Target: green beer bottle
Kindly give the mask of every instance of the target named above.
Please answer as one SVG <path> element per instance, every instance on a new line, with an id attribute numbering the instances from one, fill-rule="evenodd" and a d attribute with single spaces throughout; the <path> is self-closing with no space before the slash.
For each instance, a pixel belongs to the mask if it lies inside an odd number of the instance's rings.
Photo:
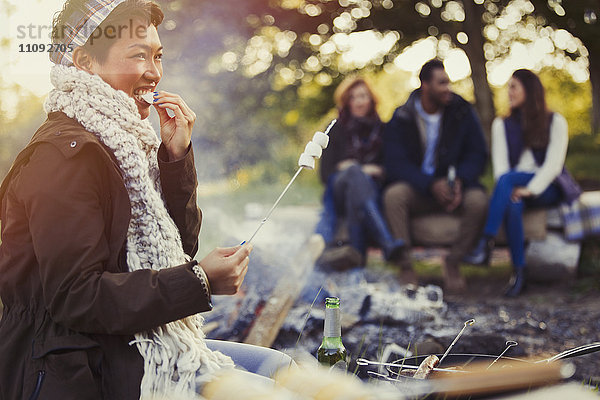
<path id="1" fill-rule="evenodd" d="M 326 308 L 325 312 L 324 331 L 324 335 L 322 343 L 318 349 L 317 354 L 318 361 L 324 366 L 333 367 L 345 370 L 347 369 L 347 352 L 342 342 L 341 335 L 340 304 L 339 298 L 335 297 L 328 297 L 325 302 Z"/>

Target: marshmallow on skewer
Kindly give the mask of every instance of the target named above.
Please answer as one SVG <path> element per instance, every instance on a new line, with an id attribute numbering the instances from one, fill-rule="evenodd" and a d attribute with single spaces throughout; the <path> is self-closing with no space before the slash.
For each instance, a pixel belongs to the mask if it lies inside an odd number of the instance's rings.
<path id="1" fill-rule="evenodd" d="M 315 158 L 312 156 L 308 154 L 304 153 L 302 153 L 299 158 L 298 164 L 300 167 L 304 167 L 310 169 L 314 169 L 315 167 Z"/>
<path id="2" fill-rule="evenodd" d="M 329 141 L 329 136 L 326 134 L 322 132 L 319 131 L 314 134 L 312 141 L 313 142 L 317 144 L 323 149 L 327 148 Z"/>
<path id="3" fill-rule="evenodd" d="M 304 153 L 309 155 L 317 159 L 321 157 L 322 153 L 323 150 L 321 146 L 316 143 L 312 141 L 309 141 L 306 146 L 304 152 Z"/>
<path id="4" fill-rule="evenodd" d="M 154 92 L 148 92 L 140 96 L 143 100 L 149 104 L 153 104 L 154 102 Z"/>

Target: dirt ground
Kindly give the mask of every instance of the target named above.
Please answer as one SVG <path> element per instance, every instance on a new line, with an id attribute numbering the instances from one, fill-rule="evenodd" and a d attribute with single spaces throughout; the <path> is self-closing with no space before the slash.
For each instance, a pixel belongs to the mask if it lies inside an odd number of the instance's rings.
<path id="1" fill-rule="evenodd" d="M 508 299 L 501 295 L 506 282 L 500 279 L 490 279 L 478 278 L 469 280 L 469 290 L 466 294 L 445 296 L 450 312 L 464 313 L 468 315 L 475 315 L 488 321 L 498 320 L 498 326 L 491 324 L 486 330 L 493 334 L 494 328 L 508 339 L 519 342 L 520 351 L 516 351 L 511 355 L 536 360 L 552 356 L 562 351 L 582 345 L 600 341 L 600 292 L 596 289 L 581 289 L 585 284 L 580 278 L 563 282 L 547 283 L 531 283 L 520 297 Z M 576 365 L 576 373 L 572 379 L 591 384 L 596 386 L 600 384 L 600 352 L 569 359 Z"/>
<path id="2" fill-rule="evenodd" d="M 529 282 L 523 294 L 516 298 L 505 298 L 503 294 L 511 273 L 507 257 L 500 255 L 493 266 L 483 270 L 475 267 L 462 268 L 468 283 L 467 291 L 459 295 L 444 294 L 445 309 L 433 320 L 419 319 L 407 322 L 389 321 L 361 321 L 347 325 L 343 330 L 343 341 L 353 360 L 362 357 L 372 360 L 380 360 L 382 349 L 393 343 L 419 354 L 443 353 L 466 321 L 472 318 L 477 321 L 456 344 L 452 352 L 497 356 L 504 350 L 506 340 L 518 341 L 518 346 L 511 348 L 505 356 L 534 361 L 544 359 L 569 349 L 600 341 L 600 283 L 592 282 L 598 275 L 573 277 L 557 282 Z M 305 321 L 301 341 L 297 330 L 290 330 L 291 323 L 286 323 L 273 346 L 284 351 L 299 344 L 309 353 L 314 354 L 322 337 L 323 321 L 312 316 Z M 600 352 L 568 359 L 576 366 L 575 373 L 569 380 L 600 387 Z M 415 254 L 422 259 L 417 267 L 420 285 L 432 284 L 443 286 L 437 255 L 428 252 L 426 256 Z M 394 279 L 394 273 L 388 269 L 380 270 L 369 265 L 366 279 L 373 284 Z M 368 256 L 376 262 L 379 256 L 376 251 Z M 386 361 L 392 361 L 401 357 L 394 355 Z M 357 366 L 351 363 L 350 368 L 354 370 Z M 347 298 L 344 305 L 349 306 Z"/>

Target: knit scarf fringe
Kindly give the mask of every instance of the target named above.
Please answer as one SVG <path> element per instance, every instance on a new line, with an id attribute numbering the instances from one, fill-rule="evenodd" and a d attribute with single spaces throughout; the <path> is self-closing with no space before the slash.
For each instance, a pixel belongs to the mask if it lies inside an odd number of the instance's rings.
<path id="1" fill-rule="evenodd" d="M 115 90 L 98 76 L 68 66 L 54 65 L 51 72 L 51 81 L 54 87 L 44 105 L 46 112 L 60 111 L 79 122 L 85 129 L 93 134 L 114 153 L 122 173 L 131 204 L 131 216 L 127 236 L 127 261 L 129 270 L 150 269 L 158 270 L 185 263 L 190 258 L 184 253 L 178 229 L 168 213 L 162 194 L 157 157 L 160 141 L 148 120 L 142 120 L 134 100 L 124 92 Z M 195 397 L 197 385 L 209 379 L 211 375 L 222 368 L 232 368 L 234 362 L 228 357 L 207 348 L 202 330 L 203 318 L 198 314 L 156 328 L 150 331 L 137 333 L 134 342 L 144 359 L 144 373 L 141 385 L 141 398 L 159 398 L 173 396 L 189 398 Z"/>

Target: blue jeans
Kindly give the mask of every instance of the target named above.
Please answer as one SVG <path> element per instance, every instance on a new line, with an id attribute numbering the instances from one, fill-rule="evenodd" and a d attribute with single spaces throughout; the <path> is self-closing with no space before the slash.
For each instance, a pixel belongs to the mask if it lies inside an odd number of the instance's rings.
<path id="1" fill-rule="evenodd" d="M 546 207 L 558 204 L 561 199 L 560 189 L 554 184 L 549 185 L 538 197 L 526 198 L 521 201 L 516 202 L 512 202 L 510 198 L 513 190 L 516 187 L 526 186 L 533 177 L 533 173 L 510 171 L 499 178 L 490 201 L 488 217 L 484 230 L 484 236 L 495 237 L 503 221 L 505 225 L 506 234 L 513 264 L 517 268 L 521 268 L 525 266 L 524 235 L 522 217 L 524 208 Z"/>
<path id="2" fill-rule="evenodd" d="M 350 236 L 350 244 L 364 255 L 368 238 L 367 227 L 363 221 L 365 212 L 364 210 L 366 202 L 372 200 L 379 204 L 380 196 L 380 187 L 371 177 L 363 172 L 360 165 L 354 165 L 344 170 L 334 173 L 328 179 L 323 198 L 323 210 L 315 231 L 323 236 L 325 243 L 329 244 L 333 242 L 339 218 L 342 217 L 346 219 Z"/>
<path id="3" fill-rule="evenodd" d="M 218 351 L 232 358 L 236 366 L 242 368 L 251 373 L 270 378 L 280 369 L 296 365 L 292 358 L 282 352 L 269 348 L 247 344 L 220 340 L 215 340 L 205 339 L 206 344 L 209 349 Z"/>
<path id="4" fill-rule="evenodd" d="M 320 218 L 314 231 L 322 236 L 327 245 L 333 241 L 335 235 L 337 220 L 333 190 L 333 181 L 334 183 L 336 172 L 328 178 L 328 181 L 325 186 L 325 190 L 323 196 L 323 208 L 320 215 Z"/>
<path id="5" fill-rule="evenodd" d="M 218 340 L 212 340 L 206 339 L 205 341 L 208 348 L 214 351 L 218 351 L 232 358 L 236 368 L 227 372 L 231 374 L 238 374 L 246 381 L 260 385 L 274 385 L 273 376 L 280 369 L 292 367 L 296 367 L 296 363 L 288 355 L 273 349 L 241 343 Z M 197 375 L 196 380 L 196 393 L 202 394 L 205 386 L 215 377 L 209 374 Z"/>

